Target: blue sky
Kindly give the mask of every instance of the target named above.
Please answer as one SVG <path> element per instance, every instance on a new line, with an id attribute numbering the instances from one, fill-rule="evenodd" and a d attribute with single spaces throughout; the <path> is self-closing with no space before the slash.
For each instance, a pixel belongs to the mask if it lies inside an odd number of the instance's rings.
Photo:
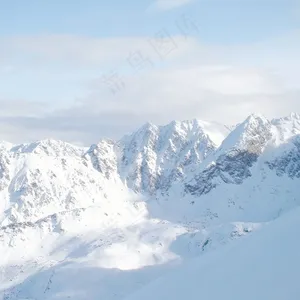
<path id="1" fill-rule="evenodd" d="M 292 0 L 180 0 L 78 1 L 19 1 L 1 1 L 0 20 L 0 102 L 4 108 L 0 115 L 0 138 L 16 142 L 51 137 L 84 144 L 95 142 L 104 136 L 118 137 L 147 121 L 162 123 L 175 119 L 200 118 L 227 123 L 240 121 L 249 114 L 258 110 L 270 117 L 298 110 L 298 93 L 300 33 L 300 1 Z M 165 42 L 164 54 L 158 52 L 158 34 L 162 34 L 161 41 Z M 231 109 L 239 104 L 240 110 Z"/>
<path id="2" fill-rule="evenodd" d="M 300 26 L 300 16 L 295 13 L 299 8 L 299 1 L 293 0 L 209 0 L 191 1 L 185 5 L 161 11 L 148 10 L 154 1 L 139 1 L 135 0 L 123 1 L 118 0 L 104 1 L 91 0 L 87 1 L 72 0 L 42 2 L 37 0 L 22 1 L 11 0 L 13 1 L 2 1 L 0 14 L 1 24 L 0 32 L 1 36 L 20 35 L 57 34 L 72 34 L 99 37 L 142 36 L 151 35 L 162 27 L 171 25 L 179 13 L 188 13 L 199 24 L 201 37 L 204 41 L 218 43 L 236 43 L 260 40 L 282 32 L 292 30 Z M 173 28 L 172 33 L 179 33 L 177 29 Z"/>

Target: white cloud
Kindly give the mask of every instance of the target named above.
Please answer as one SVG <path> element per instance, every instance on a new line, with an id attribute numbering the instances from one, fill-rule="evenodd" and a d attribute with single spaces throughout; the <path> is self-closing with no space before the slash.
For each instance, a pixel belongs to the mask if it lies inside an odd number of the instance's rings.
<path id="1" fill-rule="evenodd" d="M 170 36 L 166 30 L 164 38 L 160 39 L 156 37 L 157 33 L 163 32 L 164 28 L 158 28 L 152 36 L 138 37 L 95 38 L 82 36 L 64 35 L 20 36 L 0 39 L 1 48 L 0 51 L 0 70 L 11 71 L 11 66 L 18 63 L 30 68 L 48 66 L 66 68 L 80 68 L 99 69 L 105 67 L 109 68 L 127 64 L 130 56 L 140 52 L 143 57 L 155 60 L 159 59 L 160 51 L 167 53 L 166 57 L 169 61 L 183 55 L 190 48 L 195 44 L 195 40 L 187 40 L 181 36 Z M 164 47 L 169 43 L 169 51 L 165 49 L 161 49 L 161 40 L 165 42 Z"/>
<path id="2" fill-rule="evenodd" d="M 260 112 L 270 117 L 290 114 L 291 110 L 300 111 L 300 91 L 288 91 L 284 85 L 278 84 L 278 78 L 271 74 L 257 70 L 240 70 L 232 67 L 222 68 L 205 66 L 205 68 L 198 67 L 163 71 L 156 70 L 146 73 L 127 77 L 125 89 L 114 95 L 103 85 L 94 86 L 88 97 L 82 99 L 77 105 L 64 110 L 60 110 L 48 113 L 44 112 L 38 116 L 30 115 L 19 110 L 13 114 L 0 117 L 0 138 L 15 142 L 51 137 L 71 141 L 80 141 L 86 145 L 97 142 L 101 137 L 117 138 L 126 133 L 135 129 L 147 121 L 162 124 L 169 122 L 174 119 L 178 120 L 196 118 L 216 121 L 228 124 L 233 124 L 241 121 L 252 112 Z"/>
<path id="3" fill-rule="evenodd" d="M 1 40 L 2 50 L 2 56 L 6 59 L 15 59 L 16 56 L 23 61 L 31 64 L 52 63 L 59 65 L 73 66 L 78 67 L 89 67 L 93 66 L 97 67 L 106 63 L 108 64 L 126 59 L 126 55 L 131 51 L 140 48 L 144 48 L 147 41 L 145 38 L 94 38 L 81 36 L 63 35 L 47 35 L 43 36 L 27 36 L 6 38 Z"/>
<path id="4" fill-rule="evenodd" d="M 30 117 L 36 117 L 40 115 L 45 113 L 50 107 L 44 103 L 23 100 L 21 99 L 15 100 L 7 99 L 0 99 L 0 106 L 1 108 L 0 113 L 0 117 L 12 117 L 20 115 Z"/>
<path id="5" fill-rule="evenodd" d="M 186 5 L 193 1 L 194 0 L 156 0 L 154 4 L 151 6 L 151 10 L 152 9 L 163 11 L 168 10 Z"/>

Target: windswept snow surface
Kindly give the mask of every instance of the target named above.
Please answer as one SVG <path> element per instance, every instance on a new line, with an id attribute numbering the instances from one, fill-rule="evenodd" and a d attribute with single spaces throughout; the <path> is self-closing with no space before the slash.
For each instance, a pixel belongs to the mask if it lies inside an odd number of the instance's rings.
<path id="1" fill-rule="evenodd" d="M 196 120 L 179 122 L 174 121 L 165 126 L 157 126 L 149 123 L 118 141 L 105 140 L 86 148 L 77 147 L 61 141 L 45 140 L 28 144 L 16 145 L 0 142 L 0 297 L 7 300 L 28 299 L 40 300 L 45 299 L 91 299 L 122 300 L 131 296 L 135 299 L 147 299 L 145 294 L 150 293 L 158 299 L 180 299 L 175 297 L 197 299 L 203 294 L 205 299 L 218 296 L 217 291 L 223 292 L 224 296 L 218 299 L 260 299 L 249 292 L 239 298 L 225 296 L 233 288 L 240 297 L 239 290 L 259 286 L 256 282 L 259 278 L 266 282 L 266 287 L 276 281 L 276 277 L 268 277 L 267 271 L 278 270 L 265 265 L 261 272 L 265 277 L 251 277 L 257 267 L 254 262 L 264 259 L 265 263 L 282 265 L 294 271 L 294 266 L 285 256 L 281 258 L 279 252 L 287 251 L 291 259 L 294 253 L 285 229 L 297 236 L 297 227 L 286 229 L 299 213 L 300 198 L 299 191 L 300 165 L 300 117 L 296 113 L 284 118 L 269 120 L 259 115 L 252 115 L 230 131 L 224 126 Z M 282 298 L 285 285 L 274 299 L 270 296 L 261 299 L 294 300 L 294 293 Z M 270 238 L 278 235 L 278 239 L 268 258 L 264 257 L 275 241 Z M 152 291 L 152 282 L 159 287 L 165 283 L 167 289 Z M 226 280 L 236 277 L 236 287 L 231 281 L 225 286 Z M 171 285 L 178 289 L 173 297 Z M 142 296 L 133 296 L 139 289 Z"/>
<path id="2" fill-rule="evenodd" d="M 299 283 L 300 273 L 300 212 L 298 208 L 266 226 L 262 230 L 247 238 L 225 248 L 197 259 L 193 260 L 152 283 L 129 297 L 125 300 L 148 300 L 152 299 L 161 300 L 180 300 L 184 299 L 195 300 L 207 299 L 212 300 L 285 300 L 298 300 L 300 296 L 300 287 Z"/>

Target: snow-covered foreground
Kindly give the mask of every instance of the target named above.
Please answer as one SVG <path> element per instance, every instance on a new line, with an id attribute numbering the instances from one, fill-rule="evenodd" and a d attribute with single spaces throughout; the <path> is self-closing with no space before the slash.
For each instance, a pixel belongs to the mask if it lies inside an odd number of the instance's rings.
<path id="1" fill-rule="evenodd" d="M 115 216 L 111 223 L 103 223 L 102 218 L 97 220 L 97 216 L 101 216 L 101 209 L 92 208 L 81 211 L 77 210 L 72 212 L 54 215 L 34 223 L 23 223 L 3 227 L 0 231 L 1 282 L 0 286 L 4 299 L 10 300 L 25 299 L 108 299 L 122 299 L 169 271 L 173 270 L 192 257 L 198 257 L 209 250 L 214 249 L 246 235 L 250 232 L 259 228 L 260 224 L 248 223 L 233 223 L 220 225 L 210 229 L 202 230 L 195 224 L 176 224 L 162 220 L 149 218 L 144 208 L 139 210 L 140 219 L 136 219 L 133 223 L 121 217 Z"/>
<path id="2" fill-rule="evenodd" d="M 258 232 L 225 248 L 191 261 L 152 283 L 129 297 L 125 300 L 153 300 L 164 300 L 168 299 L 177 300 L 187 299 L 192 300 L 200 300 L 204 299 L 215 300 L 298 300 L 300 296 L 300 287 L 299 283 L 300 273 L 300 208 L 295 210 L 270 223 Z"/>
<path id="3" fill-rule="evenodd" d="M 177 255 L 168 250 L 169 243 L 178 235 L 184 232 L 184 228 L 171 226 L 166 224 L 147 220 L 128 227 L 110 229 L 97 232 L 95 228 L 80 232 L 76 234 L 54 232 L 46 234 L 42 239 L 43 232 L 31 228 L 24 231 L 24 239 L 29 238 L 27 242 L 18 241 L 20 244 L 1 252 L 1 257 L 6 258 L 1 270 L 2 271 L 1 286 L 5 299 L 120 299 L 157 277 L 165 270 L 171 267 L 170 263 L 177 259 Z"/>

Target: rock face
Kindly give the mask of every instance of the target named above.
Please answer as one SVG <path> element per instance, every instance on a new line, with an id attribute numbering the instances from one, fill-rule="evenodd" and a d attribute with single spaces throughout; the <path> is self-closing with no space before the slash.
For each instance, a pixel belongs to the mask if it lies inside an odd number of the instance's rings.
<path id="1" fill-rule="evenodd" d="M 219 181 L 229 184 L 242 184 L 244 180 L 252 176 L 251 168 L 257 161 L 272 138 L 271 127 L 271 123 L 263 117 L 251 115 L 245 122 L 240 125 L 225 139 L 220 148 L 215 151 L 206 167 L 202 170 L 200 174 L 195 176 L 195 184 L 186 184 L 185 191 L 198 196 L 209 193 L 212 189 L 217 187 Z"/>
<path id="2" fill-rule="evenodd" d="M 173 122 L 167 126 L 159 127 L 151 124 L 147 124 L 135 133 L 122 139 L 119 143 L 120 155 L 121 159 L 118 163 L 118 168 L 120 171 L 121 178 L 127 182 L 128 187 L 138 192 L 153 194 L 159 191 L 163 192 L 169 189 L 174 182 L 184 179 L 187 173 L 192 169 L 196 169 L 203 161 L 208 156 L 218 147 L 213 140 L 207 133 L 199 121 L 195 120 L 194 121 L 178 122 Z M 224 132 L 227 129 L 223 128 Z"/>

